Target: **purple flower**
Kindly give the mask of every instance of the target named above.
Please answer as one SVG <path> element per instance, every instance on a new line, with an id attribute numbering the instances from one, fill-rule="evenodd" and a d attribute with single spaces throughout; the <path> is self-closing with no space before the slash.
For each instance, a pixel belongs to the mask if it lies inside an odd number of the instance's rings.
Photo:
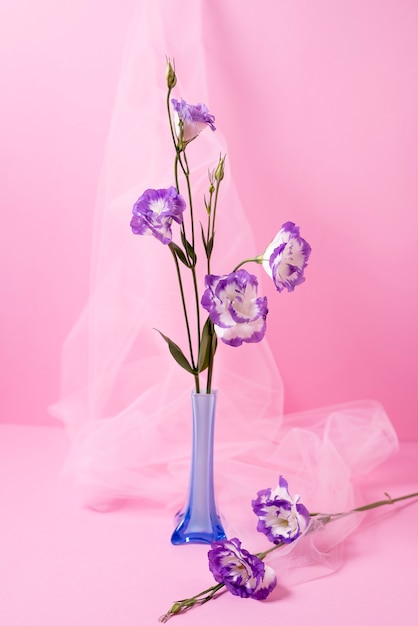
<path id="1" fill-rule="evenodd" d="M 210 319 L 214 323 L 216 335 L 225 343 L 232 346 L 239 346 L 244 342 L 254 343 L 263 340 L 266 328 L 266 318 L 268 311 L 266 297 L 257 297 L 258 282 L 256 277 L 250 274 L 245 270 L 241 269 L 228 275 L 218 276 L 208 274 L 205 278 L 206 289 L 201 300 L 202 305 L 209 313 Z"/>
<path id="2" fill-rule="evenodd" d="M 212 542 L 211 549 L 208 553 L 209 568 L 218 583 L 223 583 L 228 591 L 237 596 L 245 598 L 250 597 L 259 600 L 264 600 L 275 587 L 277 582 L 274 570 L 256 556 L 241 548 L 241 543 L 236 537 L 232 539 Z"/>
<path id="3" fill-rule="evenodd" d="M 299 234 L 300 229 L 292 222 L 285 222 L 273 240 L 267 247 L 264 253 L 262 262 L 264 268 L 268 274 L 273 280 L 277 290 L 280 292 L 286 288 L 289 292 L 294 290 L 295 286 L 301 284 L 305 279 L 303 273 L 311 252 L 311 247 Z"/>
<path id="4" fill-rule="evenodd" d="M 276 544 L 281 542 L 290 543 L 297 539 L 304 531 L 308 527 L 310 519 L 309 513 L 305 506 L 299 502 L 299 495 L 292 499 L 288 491 L 288 485 L 286 480 L 280 475 L 278 487 L 275 490 L 267 489 L 259 491 L 257 495 L 257 499 L 252 501 L 253 512 L 259 517 L 257 528 L 258 531 L 264 533 L 270 541 Z"/>
<path id="5" fill-rule="evenodd" d="M 134 234 L 152 234 L 164 244 L 169 244 L 172 238 L 171 225 L 173 220 L 180 224 L 182 221 L 182 214 L 186 207 L 186 204 L 182 196 L 178 194 L 176 188 L 172 186 L 167 189 L 147 189 L 134 204 L 132 211 L 133 215 L 130 225 Z"/>
<path id="6" fill-rule="evenodd" d="M 208 126 L 214 131 L 216 130 L 214 123 L 215 119 L 213 115 L 210 114 L 208 109 L 205 104 L 199 103 L 196 105 L 189 105 L 183 100 L 171 99 L 176 114 L 177 112 L 179 129 L 178 134 L 184 144 L 188 143 L 197 137 L 200 132 Z"/>

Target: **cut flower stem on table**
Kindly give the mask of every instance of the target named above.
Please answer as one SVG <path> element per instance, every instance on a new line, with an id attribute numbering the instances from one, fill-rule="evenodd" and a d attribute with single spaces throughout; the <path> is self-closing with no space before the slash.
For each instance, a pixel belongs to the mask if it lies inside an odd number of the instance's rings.
<path id="1" fill-rule="evenodd" d="M 280 476 L 279 486 L 275 491 L 265 490 L 259 492 L 257 500 L 253 500 L 253 510 L 257 515 L 264 503 L 264 510 L 272 507 L 276 509 L 275 514 L 266 513 L 260 517 L 257 528 L 260 532 L 264 532 L 274 545 L 266 550 L 253 555 L 241 548 L 241 542 L 236 538 L 213 542 L 208 554 L 209 568 L 213 574 L 217 583 L 195 595 L 185 599 L 176 601 L 173 605 L 158 621 L 165 623 L 171 618 L 199 605 L 204 604 L 225 591 L 229 591 L 234 595 L 261 600 L 265 599 L 276 585 L 274 570 L 263 562 L 268 555 L 285 545 L 296 540 L 307 532 L 314 532 L 330 523 L 347 516 L 418 497 L 418 492 L 392 498 L 387 494 L 385 499 L 354 508 L 346 512 L 330 513 L 308 513 L 304 506 L 301 513 L 297 513 L 298 496 L 293 499 L 289 496 L 286 481 Z M 295 530 L 294 518 L 299 516 L 303 529 Z M 286 491 L 284 494 L 278 494 L 278 490 Z M 316 523 L 312 524 L 313 519 Z"/>

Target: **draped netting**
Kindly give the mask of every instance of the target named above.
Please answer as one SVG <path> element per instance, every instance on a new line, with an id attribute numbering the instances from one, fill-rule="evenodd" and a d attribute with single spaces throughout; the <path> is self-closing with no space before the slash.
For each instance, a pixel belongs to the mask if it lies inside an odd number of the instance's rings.
<path id="1" fill-rule="evenodd" d="M 163 507 L 167 516 L 179 509 L 186 493 L 190 463 L 192 377 L 174 363 L 156 328 L 183 346 L 186 340 L 175 270 L 169 250 L 154 238 L 133 236 L 129 226 L 132 204 L 145 189 L 167 187 L 173 184 L 173 153 L 166 112 L 165 55 L 175 58 L 179 79 L 174 95 L 191 103 L 204 102 L 210 107 L 207 79 L 207 49 L 202 16 L 205 0 L 141 0 L 128 38 L 104 161 L 95 216 L 90 299 L 63 346 L 61 398 L 50 411 L 66 425 L 73 444 L 62 473 L 77 490 L 84 503 L 101 510 L 129 500 L 139 501 L 142 506 Z M 283 417 L 283 384 L 266 338 L 264 342 L 234 348 L 221 344 L 217 351 L 213 387 L 219 391 L 215 443 L 215 478 L 219 508 L 223 515 L 228 536 L 239 536 L 248 549 L 266 549 L 264 537 L 254 532 L 255 523 L 249 502 L 260 488 L 275 487 L 279 473 L 287 478 L 292 493 L 300 493 L 309 510 L 343 511 L 358 503 L 360 479 L 397 448 L 396 434 L 383 408 L 376 402 L 357 402 Z M 341 544 L 362 518 L 353 516 L 328 526 L 325 532 L 311 533 L 291 547 L 269 556 L 298 581 L 317 576 L 341 564 Z M 255 249 L 249 218 L 243 210 L 227 166 L 217 218 L 216 245 L 212 263 L 213 273 L 228 273 L 242 259 L 263 252 Z M 187 148 L 195 198 L 201 200 L 208 186 L 207 171 L 215 167 L 220 153 L 227 153 L 226 142 L 220 129 L 213 133 L 207 129 Z"/>

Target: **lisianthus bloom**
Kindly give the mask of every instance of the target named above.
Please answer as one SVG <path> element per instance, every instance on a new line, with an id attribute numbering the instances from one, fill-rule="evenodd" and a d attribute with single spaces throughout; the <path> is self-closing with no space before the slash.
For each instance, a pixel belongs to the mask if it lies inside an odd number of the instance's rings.
<path id="1" fill-rule="evenodd" d="M 258 516 L 258 520 L 257 530 L 265 534 L 270 541 L 276 544 L 281 543 L 291 543 L 300 536 L 309 525 L 310 518 L 309 513 L 305 506 L 299 502 L 299 496 L 291 497 L 288 491 L 288 482 L 280 475 L 278 487 L 273 490 L 269 488 L 258 492 L 257 499 L 252 501 L 253 512 Z"/>
<path id="2" fill-rule="evenodd" d="M 223 583 L 228 591 L 237 596 L 245 598 L 249 597 L 259 600 L 264 600 L 275 587 L 277 582 L 274 570 L 256 556 L 241 548 L 241 542 L 236 538 L 212 542 L 211 549 L 208 553 L 209 568 L 218 583 Z"/>
<path id="3" fill-rule="evenodd" d="M 186 207 L 183 197 L 177 193 L 176 187 L 172 186 L 166 189 L 147 189 L 134 204 L 132 211 L 133 215 L 130 225 L 134 234 L 152 234 L 164 244 L 169 244 L 172 239 L 171 225 L 173 220 L 180 224 L 182 221 L 182 214 Z"/>
<path id="4" fill-rule="evenodd" d="M 209 113 L 209 111 L 205 104 L 199 103 L 196 105 L 191 105 L 182 100 L 173 99 L 171 100 L 178 119 L 178 135 L 183 142 L 185 144 L 196 138 L 200 132 L 208 126 L 214 131 L 217 129 L 214 125 L 215 117 Z"/>
<path id="5" fill-rule="evenodd" d="M 311 252 L 311 247 L 304 239 L 300 237 L 300 229 L 292 222 L 285 222 L 273 240 L 267 247 L 262 258 L 262 263 L 264 268 L 268 274 L 273 280 L 277 290 L 280 292 L 284 289 L 292 292 L 296 286 L 304 282 L 304 271 Z"/>
<path id="6" fill-rule="evenodd" d="M 221 276 L 209 275 L 205 276 L 205 283 L 206 289 L 201 300 L 202 306 L 208 311 L 210 318 L 214 325 L 217 336 L 225 343 L 232 346 L 239 346 L 244 342 L 254 343 L 263 340 L 266 328 L 266 318 L 268 311 L 266 297 L 257 297 L 258 282 L 256 277 L 250 274 L 246 270 L 240 269 L 230 274 Z"/>

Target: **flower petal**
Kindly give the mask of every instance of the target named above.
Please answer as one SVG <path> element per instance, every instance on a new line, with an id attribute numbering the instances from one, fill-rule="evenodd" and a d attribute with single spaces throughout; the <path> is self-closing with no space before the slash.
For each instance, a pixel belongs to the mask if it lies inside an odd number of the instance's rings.
<path id="1" fill-rule="evenodd" d="M 196 105 L 191 105 L 182 99 L 181 100 L 173 99 L 171 101 L 175 112 L 177 116 L 177 123 L 176 125 L 178 129 L 177 133 L 179 137 L 184 143 L 188 143 L 197 137 L 200 132 L 208 126 L 214 131 L 216 130 L 214 123 L 215 119 L 213 115 L 210 114 L 208 109 L 205 104 L 199 103 Z"/>
<path id="2" fill-rule="evenodd" d="M 275 572 L 273 568 L 264 563 L 264 573 L 262 578 L 259 584 L 252 594 L 252 598 L 258 600 L 265 600 L 277 585 L 277 581 Z"/>
<path id="3" fill-rule="evenodd" d="M 258 279 L 241 268 L 240 270 L 224 276 L 207 275 L 205 279 L 206 289 L 201 300 L 202 305 L 208 312 L 211 320 L 214 324 L 216 334 L 223 342 L 235 347 L 240 345 L 244 342 L 253 343 L 261 341 L 265 335 L 266 327 L 266 318 L 268 311 L 266 297 L 257 297 Z"/>
<path id="4" fill-rule="evenodd" d="M 300 229 L 292 222 L 285 222 L 273 240 L 267 247 L 264 253 L 262 263 L 265 270 L 275 283 L 276 289 L 280 292 L 286 289 L 290 292 L 298 285 L 305 281 L 304 273 L 311 251 L 311 247 L 304 239 L 300 237 Z"/>
<path id="5" fill-rule="evenodd" d="M 134 234 L 150 234 L 154 236 L 164 244 L 169 244 L 172 239 L 171 225 L 173 220 L 178 223 L 182 223 L 182 214 L 186 207 L 186 204 L 182 196 L 178 194 L 176 188 L 172 186 L 166 189 L 147 189 L 138 199 L 134 205 L 132 210 L 133 216 L 130 224 Z"/>
<path id="6" fill-rule="evenodd" d="M 211 549 L 208 553 L 209 568 L 218 583 L 223 583 L 228 591 L 237 596 L 245 598 L 250 597 L 261 600 L 267 597 L 276 585 L 276 577 L 274 571 L 255 555 L 242 548 L 238 537 L 211 543 Z"/>
<path id="7" fill-rule="evenodd" d="M 259 491 L 256 499 L 252 501 L 253 512 L 258 516 L 257 530 L 265 534 L 270 541 L 276 544 L 283 542 L 290 543 L 296 540 L 308 527 L 310 520 L 309 512 L 303 504 L 299 502 L 299 495 L 292 499 L 288 491 L 288 486 L 286 481 L 283 477 L 279 477 L 279 486 L 274 490 L 268 489 Z"/>

